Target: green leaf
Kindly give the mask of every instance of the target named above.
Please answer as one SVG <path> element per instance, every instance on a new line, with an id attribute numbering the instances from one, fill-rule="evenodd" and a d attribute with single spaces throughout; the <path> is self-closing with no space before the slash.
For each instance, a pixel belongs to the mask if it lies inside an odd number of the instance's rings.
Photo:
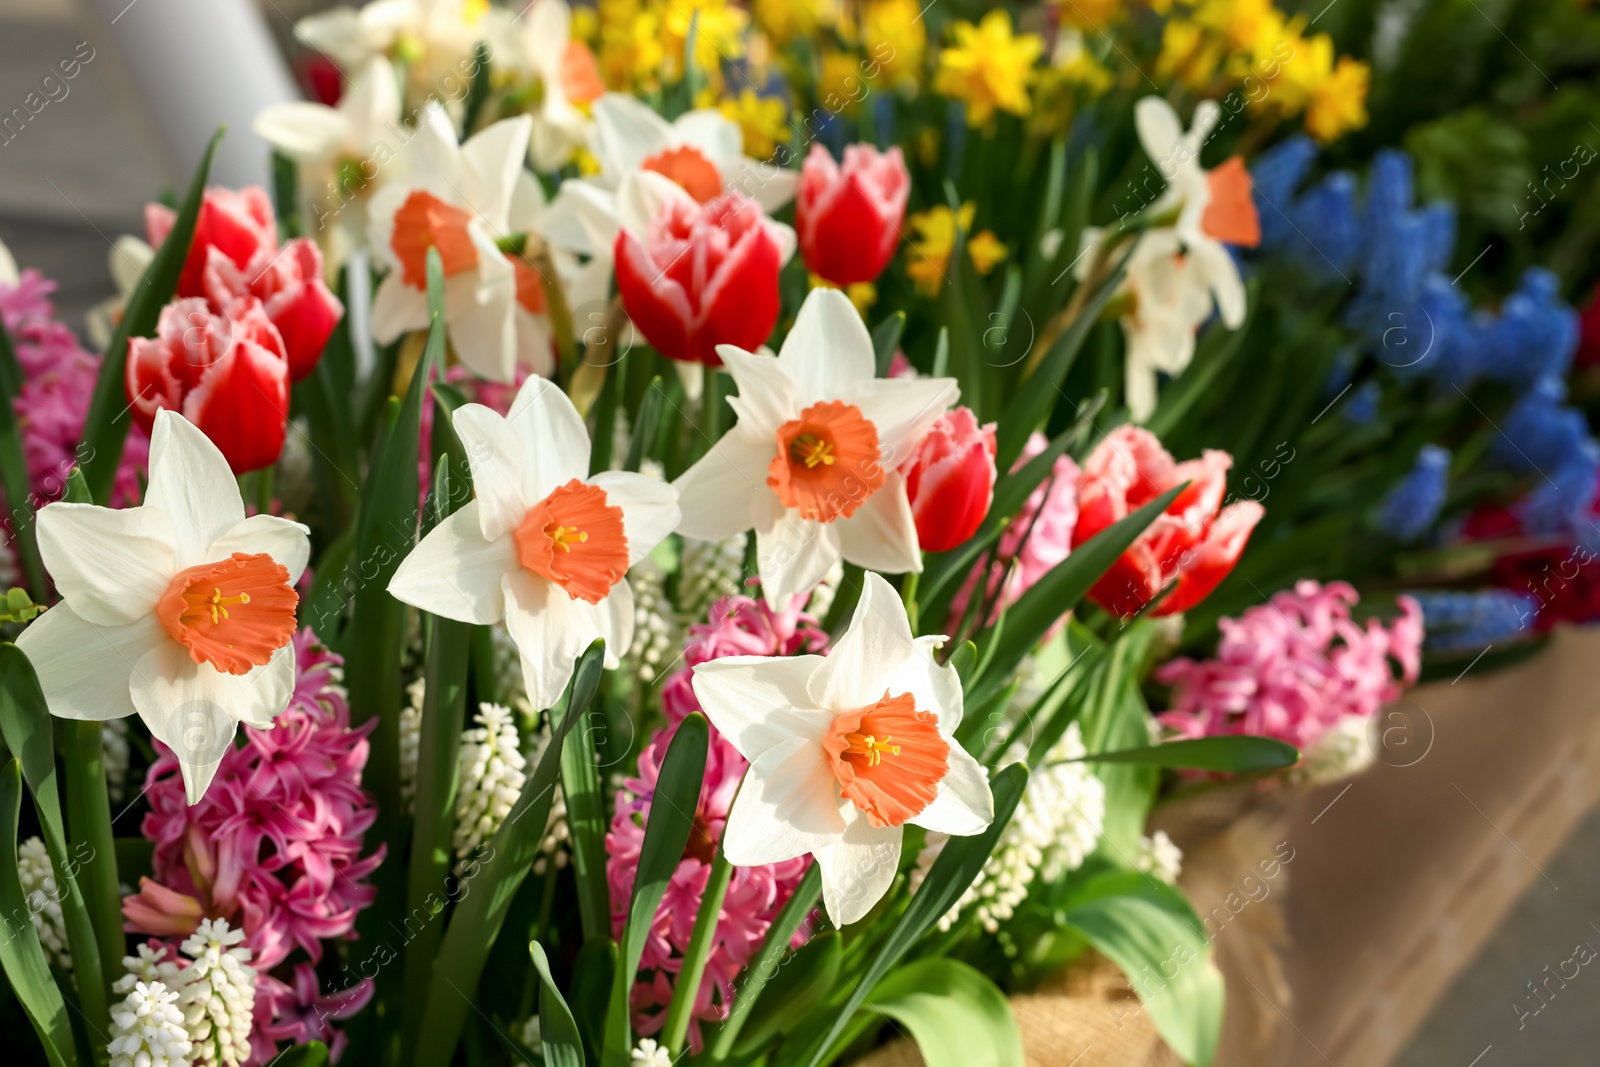
<path id="1" fill-rule="evenodd" d="M 66 1004 L 53 978 L 31 918 L 31 907 L 21 886 L 18 865 L 18 825 L 21 803 L 21 765 L 14 757 L 0 766 L 0 834 L 4 834 L 0 854 L 0 928 L 5 932 L 0 941 L 0 963 L 13 992 L 38 1035 L 50 1067 L 77 1067 L 77 1053 Z"/>
<path id="2" fill-rule="evenodd" d="M 118 867 L 102 745 L 102 723 L 95 721 L 61 720 L 55 722 L 66 788 L 67 824 L 71 832 L 74 856 L 79 857 L 78 879 L 95 932 L 108 998 L 112 995 L 109 988 L 126 950 Z"/>
<path id="3" fill-rule="evenodd" d="M 582 1043 L 575 1019 L 551 976 L 545 952 L 537 941 L 529 941 L 529 951 L 540 978 L 539 1020 L 544 1062 L 547 1067 L 584 1067 L 585 1062 Z"/>
<path id="4" fill-rule="evenodd" d="M 0 489 L 3 489 L 10 528 L 33 596 L 41 600 L 47 599 L 49 589 L 38 547 L 34 511 L 34 494 L 15 409 L 15 402 L 25 380 L 4 322 L 0 321 Z"/>
<path id="5" fill-rule="evenodd" d="M 1292 766 L 1299 760 L 1300 753 L 1294 746 L 1271 738 L 1249 735 L 1234 735 L 1170 741 L 1159 745 L 1103 752 L 1083 757 L 1079 761 L 1146 765 L 1174 769 L 1191 769 L 1230 773 L 1243 773 L 1278 770 Z"/>
<path id="6" fill-rule="evenodd" d="M 413 1062 L 419 1067 L 447 1067 L 451 1063 L 491 948 L 498 936 L 512 900 L 540 851 L 557 783 L 561 749 L 573 725 L 585 713 L 599 685 L 605 644 L 597 639 L 578 661 L 560 720 L 552 723 L 551 737 L 533 773 L 526 780 L 519 797 L 490 842 L 486 857 L 472 861 L 478 869 L 460 880 L 470 889 L 458 898 L 434 966 Z"/>
<path id="7" fill-rule="evenodd" d="M 108 983 L 104 979 L 99 943 L 75 872 L 92 856 L 92 846 L 83 841 L 74 848 L 66 834 L 58 793 L 51 719 L 35 673 L 25 654 L 12 643 L 0 643 L 0 731 L 7 747 L 20 762 L 22 775 L 28 787 L 61 895 L 60 902 L 82 1010 L 91 1029 L 109 1031 Z"/>
<path id="8" fill-rule="evenodd" d="M 1210 1065 L 1220 1036 L 1224 999 L 1224 982 L 1212 960 L 1209 942 L 1186 902 L 1174 890 L 1167 901 L 1154 900 L 1151 893 L 1105 896 L 1066 909 L 1064 922 L 1081 933 L 1100 953 L 1115 963 L 1128 977 L 1161 1037 L 1187 1063 L 1199 1067 Z"/>
<path id="9" fill-rule="evenodd" d="M 966 837 L 952 837 L 947 842 L 892 933 L 857 983 L 826 1034 L 811 1046 L 809 1054 L 801 1060 L 808 1067 L 818 1067 L 827 1058 L 835 1042 L 875 986 L 953 905 L 971 884 L 988 859 L 1021 798 L 1030 773 L 1024 763 L 1014 763 L 990 780 L 994 803 L 994 820 L 982 834 Z"/>
<path id="10" fill-rule="evenodd" d="M 312 1041 L 305 1044 L 293 1046 L 273 1061 L 274 1067 L 325 1067 L 329 1062 L 330 1057 L 328 1047 L 320 1041 Z"/>
<path id="11" fill-rule="evenodd" d="M 970 965 L 953 959 L 936 957 L 918 960 L 896 970 L 872 989 L 869 1005 L 904 1026 L 916 1042 L 927 1067 L 1013 1067 L 1025 1061 L 1021 1036 L 1004 993 L 989 979 Z"/>
<path id="12" fill-rule="evenodd" d="M 653 377 L 641 403 L 631 436 L 624 469 L 637 472 L 655 439 L 665 396 L 660 375 Z"/>
<path id="13" fill-rule="evenodd" d="M 734 1053 L 741 1058 L 754 1056 L 779 1035 L 803 1018 L 837 986 L 843 953 L 841 935 L 834 930 L 814 938 L 794 953 L 769 981 L 760 1000 L 751 1011 Z"/>
<path id="14" fill-rule="evenodd" d="M 202 156 L 169 233 L 130 296 L 106 350 L 85 419 L 81 462 L 94 500 L 109 501 L 131 417 L 126 394 L 126 361 L 130 337 L 152 336 L 161 310 L 172 298 L 187 259 L 213 158 L 227 128 L 219 127 Z"/>
<path id="15" fill-rule="evenodd" d="M 887 377 L 894 354 L 898 350 L 907 319 L 905 311 L 899 309 L 882 320 L 872 329 L 871 334 L 875 352 L 877 378 Z"/>
<path id="16" fill-rule="evenodd" d="M 998 693 L 1024 657 L 1065 613 L 1073 610 L 1092 586 L 1152 522 L 1176 499 L 1188 483 L 1184 482 L 1120 520 L 1074 549 L 1066 559 L 1055 566 L 1008 608 L 1005 617 L 1005 633 L 1000 635 L 990 628 L 978 637 L 979 660 L 988 666 L 967 696 L 968 705 L 979 705 Z"/>
<path id="17" fill-rule="evenodd" d="M 697 1000 L 709 953 L 732 873 L 732 865 L 719 845 L 714 851 L 711 869 L 687 947 L 684 951 L 662 1034 L 664 1043 L 670 1055 L 676 1057 L 682 1049 L 692 1013 Z"/>
<path id="18" fill-rule="evenodd" d="M 477 129 L 484 104 L 488 98 L 491 90 L 491 68 L 489 47 L 481 40 L 475 47 L 473 76 L 467 95 L 464 108 L 463 127 L 466 136 L 470 137 Z"/>
<path id="19" fill-rule="evenodd" d="M 595 742 L 596 711 L 591 709 L 574 728 L 574 733 L 561 756 L 561 779 L 572 851 L 572 864 L 576 885 L 583 941 L 609 940 L 611 932 L 610 904 L 607 878 L 605 845 L 606 819 Z"/>
<path id="20" fill-rule="evenodd" d="M 616 969 L 617 945 L 608 938 L 602 941 L 588 941 L 579 951 L 572 967 L 571 1001 L 588 1063 L 598 1063 L 604 1035 L 605 1016 Z"/>
<path id="21" fill-rule="evenodd" d="M 744 972 L 744 982 L 740 985 L 727 1019 L 717 1033 L 709 1052 L 712 1063 L 721 1063 L 731 1054 L 742 1029 L 761 1000 L 763 992 L 778 971 L 779 961 L 800 925 L 812 908 L 820 893 L 821 875 L 820 866 L 813 862 L 808 868 L 802 879 L 769 928 L 761 946 Z"/>
<path id="22" fill-rule="evenodd" d="M 632 1046 L 629 999 L 649 931 L 668 884 L 678 866 L 689 839 L 703 781 L 709 731 L 704 715 L 697 712 L 689 714 L 677 727 L 664 757 L 645 829 L 607 1015 L 601 1059 L 602 1067 L 627 1067 Z"/>

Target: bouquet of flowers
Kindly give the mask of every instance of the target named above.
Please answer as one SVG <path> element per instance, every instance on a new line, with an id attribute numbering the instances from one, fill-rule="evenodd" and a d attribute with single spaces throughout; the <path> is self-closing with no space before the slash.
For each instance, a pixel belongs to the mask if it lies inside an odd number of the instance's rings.
<path id="1" fill-rule="evenodd" d="M 1159 1034 L 1187 1064 L 1212 1062 L 1225 998 L 1206 927 L 1175 884 L 1182 855 L 1145 823 L 1158 799 L 1231 779 L 1271 788 L 1351 773 L 1371 759 L 1374 716 L 1425 672 L 1424 652 L 1467 656 L 1532 628 L 1526 603 L 1460 565 L 1492 539 L 1583 543 L 1600 454 L 1564 389 L 1578 330 L 1551 274 L 1532 269 L 1498 310 L 1476 310 L 1447 276 L 1455 238 L 1449 206 L 1414 207 L 1409 157 L 1380 152 L 1366 176 L 1321 165 L 1322 147 L 1365 125 L 1369 69 L 1301 15 L 1229 0 L 991 8 L 966 3 L 538 0 L 519 8 L 434 0 L 383 0 L 308 16 L 296 29 L 323 100 L 268 107 L 254 127 L 273 147 L 271 190 L 208 187 L 209 152 L 181 198 L 148 208 L 145 238 L 118 242 L 128 287 L 101 315 L 99 356 L 51 319 L 48 283 L 31 270 L 0 278 L 0 454 L 15 643 L 0 645 L 1 960 L 18 1009 L 3 1024 L 53 1065 L 509 1063 L 808 1067 L 858 1058 L 897 1026 L 934 1066 L 1022 1063 L 1022 1042 L 1005 998 L 1095 950 L 1127 974 Z"/>

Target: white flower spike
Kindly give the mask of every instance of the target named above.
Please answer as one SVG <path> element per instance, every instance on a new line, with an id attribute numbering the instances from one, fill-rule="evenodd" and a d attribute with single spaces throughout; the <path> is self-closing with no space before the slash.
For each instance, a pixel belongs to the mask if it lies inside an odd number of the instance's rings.
<path id="1" fill-rule="evenodd" d="M 773 609 L 781 609 L 792 595 L 810 591 L 840 558 L 871 570 L 890 573 L 921 571 L 921 552 L 903 478 L 896 470 L 929 427 L 956 401 L 959 391 L 953 378 L 877 379 L 872 341 L 848 297 L 835 289 L 816 289 L 807 298 L 777 358 L 722 344 L 717 350 L 738 385 L 738 396 L 729 400 L 739 422 L 676 482 L 684 512 L 680 534 L 713 542 L 754 527 L 758 538 L 758 563 L 763 593 Z"/>
<path id="2" fill-rule="evenodd" d="M 50 503 L 37 515 L 41 556 L 64 600 L 31 624 L 16 641 L 36 671 L 51 713 L 67 719 L 106 720 L 137 712 L 153 734 L 177 754 L 190 805 L 200 800 L 233 740 L 239 722 L 267 729 L 288 704 L 294 684 L 295 583 L 305 568 L 310 550 L 307 527 L 272 515 L 247 516 L 227 459 L 202 432 L 173 411 L 157 412 L 150 448 L 150 478 L 143 506 L 119 510 L 74 503 Z"/>
<path id="3" fill-rule="evenodd" d="M 906 822 L 940 833 L 966 837 L 981 832 L 994 820 L 993 798 L 983 768 L 953 738 L 964 712 L 961 685 L 953 667 L 938 665 L 931 655 L 945 637 L 913 638 L 902 602 L 882 576 L 868 572 L 851 624 L 827 657 L 729 657 L 695 665 L 692 687 L 711 721 L 751 764 L 727 822 L 723 843 L 728 860 L 736 866 L 763 865 L 812 854 L 822 870 L 824 904 L 831 922 L 840 927 L 861 919 L 886 892 L 895 876 Z"/>
<path id="4" fill-rule="evenodd" d="M 465 448 L 477 496 L 434 529 L 401 563 L 388 589 L 396 598 L 431 613 L 486 626 L 503 620 L 519 651 L 529 699 L 540 710 L 554 705 L 570 678 L 575 660 L 596 637 L 606 639 L 606 666 L 614 668 L 631 644 L 635 604 L 624 573 L 670 534 L 680 517 L 677 495 L 671 486 L 640 474 L 612 471 L 589 477 L 590 442 L 582 421 L 568 397 L 549 380 L 534 377 L 524 382 L 506 418 L 479 404 L 462 405 L 452 423 Z"/>

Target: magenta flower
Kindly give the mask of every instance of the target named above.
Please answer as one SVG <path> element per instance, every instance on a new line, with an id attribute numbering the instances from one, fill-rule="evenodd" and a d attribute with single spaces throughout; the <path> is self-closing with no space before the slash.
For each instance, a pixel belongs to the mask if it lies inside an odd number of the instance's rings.
<path id="1" fill-rule="evenodd" d="M 333 1028 L 330 1021 L 348 1019 L 362 1010 L 371 1000 L 374 990 L 373 981 L 365 979 L 347 989 L 322 994 L 314 967 L 306 962 L 294 966 L 292 983 L 286 983 L 267 974 L 257 979 L 256 1018 L 252 1034 L 252 1064 L 267 1064 L 278 1054 L 277 1043 L 286 1040 L 295 1046 L 319 1040 L 329 1047 L 331 1059 L 337 1063 L 344 1050 L 347 1036 Z"/>
<path id="2" fill-rule="evenodd" d="M 1157 718 L 1185 738 L 1247 733 L 1277 738 L 1305 750 L 1347 716 L 1367 718 L 1417 680 L 1423 634 L 1421 610 L 1411 597 L 1398 597 L 1401 615 L 1386 627 L 1379 619 L 1369 619 L 1364 627 L 1351 620 L 1350 608 L 1360 599 L 1351 585 L 1302 580 L 1291 590 L 1275 594 L 1268 604 L 1248 608 L 1240 618 L 1220 620 L 1221 637 L 1216 657 L 1206 661 L 1177 658 L 1157 669 L 1156 679 L 1172 687 L 1170 709 Z"/>
<path id="3" fill-rule="evenodd" d="M 826 652 L 827 637 L 813 617 L 801 611 L 802 597 L 794 597 L 788 610 L 773 613 L 761 599 L 733 595 L 715 603 L 707 623 L 694 623 L 685 655 L 686 666 L 666 680 L 661 701 L 670 726 L 657 731 L 639 757 L 638 776 L 625 780 L 606 841 L 613 930 L 619 937 L 626 917 L 644 834 L 662 760 L 678 722 L 700 708 L 690 684 L 690 668 L 697 663 L 733 655 L 789 655 Z M 747 763 L 730 742 L 712 728 L 703 785 L 688 846 L 670 882 L 647 939 L 632 999 L 635 1029 L 646 1035 L 660 1031 L 710 874 L 711 861 Z M 701 1047 L 700 1023 L 724 1020 L 731 1004 L 734 981 L 764 939 L 773 919 L 802 877 L 810 861 L 804 857 L 769 866 L 733 868 L 691 1020 L 690 1043 L 697 1052 Z M 795 944 L 804 943 L 804 934 L 796 934 Z"/>
<path id="4" fill-rule="evenodd" d="M 16 413 L 37 506 L 61 498 L 68 473 L 86 457 L 77 453 L 101 358 L 83 349 L 69 328 L 53 319 L 51 296 L 58 284 L 41 276 L 36 270 L 26 269 L 15 287 L 0 283 L 0 315 L 13 341 L 25 381 L 13 404 Z M 140 499 L 139 480 L 147 465 L 149 440 L 144 431 L 131 427 L 114 484 L 112 506 L 132 505 Z"/>
<path id="5" fill-rule="evenodd" d="M 257 1005 L 257 1033 L 292 1033 L 321 997 L 296 970 L 293 988 L 267 974 L 300 949 L 313 965 L 322 959 L 325 940 L 353 939 L 356 915 L 373 901 L 376 890 L 364 880 L 383 861 L 383 849 L 362 857 L 362 836 L 377 816 L 374 801 L 360 786 L 373 722 L 352 729 L 342 678 L 342 659 L 318 645 L 311 629 L 301 629 L 294 638 L 298 680 L 290 703 L 269 731 L 244 726 L 245 746 L 227 750 L 210 789 L 199 803 L 188 807 L 176 757 L 157 741 L 158 758 L 146 777 L 149 810 L 141 830 L 153 843 L 152 882 L 125 900 L 124 913 L 130 931 L 166 935 L 173 926 L 156 913 L 168 904 L 188 918 L 185 897 L 199 902 L 203 914 L 241 924 L 259 974 Z M 352 1014 L 371 993 L 364 982 L 334 995 Z M 326 1019 L 344 1016 L 323 1012 L 323 1029 L 305 1032 L 325 1041 Z"/>
<path id="6" fill-rule="evenodd" d="M 996 598 L 989 622 L 998 617 L 1001 607 L 1010 605 L 1070 554 L 1073 532 L 1077 523 L 1079 467 L 1071 457 L 1064 455 L 1055 460 L 1052 479 L 1040 483 L 1000 537 L 986 585 L 987 595 Z M 977 582 L 977 571 L 971 572 L 952 601 L 951 632 L 965 614 Z M 1032 433 L 1012 469 L 1013 473 L 1047 448 L 1048 440 L 1040 433 Z"/>

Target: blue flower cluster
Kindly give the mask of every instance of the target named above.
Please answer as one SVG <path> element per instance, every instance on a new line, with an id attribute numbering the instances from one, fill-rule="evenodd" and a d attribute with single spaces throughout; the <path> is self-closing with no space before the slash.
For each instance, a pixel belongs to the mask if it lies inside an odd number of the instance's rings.
<path id="1" fill-rule="evenodd" d="M 1432 527 L 1445 501 L 1451 453 L 1442 447 L 1429 444 L 1421 448 L 1412 469 L 1400 483 L 1393 488 L 1380 505 L 1377 520 L 1380 528 L 1402 542 L 1414 542 Z"/>
<path id="2" fill-rule="evenodd" d="M 1490 645 L 1509 643 L 1529 631 L 1537 617 L 1538 603 L 1534 597 L 1499 589 L 1471 592 L 1445 591 L 1419 591 L 1409 593 L 1421 607 L 1426 635 L 1424 647 L 1431 651 L 1460 652 L 1483 649 Z"/>
<path id="3" fill-rule="evenodd" d="M 1385 150 L 1374 158 L 1362 199 L 1353 173 L 1335 171 L 1301 191 L 1317 156 L 1317 146 L 1299 135 L 1276 146 L 1258 160 L 1252 172 L 1262 234 L 1261 256 L 1296 267 L 1317 286 L 1354 286 L 1343 317 L 1364 350 L 1404 381 L 1427 380 L 1440 392 L 1467 391 L 1477 381 L 1495 382 L 1520 394 L 1489 454 L 1501 468 L 1533 476 L 1535 485 L 1516 510 L 1530 532 L 1551 535 L 1588 532 L 1600 469 L 1600 450 L 1581 411 L 1566 404 L 1565 383 L 1578 342 L 1578 316 L 1560 297 L 1558 279 L 1545 269 L 1528 269 L 1497 312 L 1471 309 L 1463 292 L 1446 273 L 1455 245 L 1455 214 L 1449 203 L 1415 207 L 1412 159 L 1400 150 Z M 1389 511 L 1414 506 L 1435 483 L 1420 464 L 1385 502 L 1383 527 L 1401 537 L 1413 512 Z M 1375 395 L 1368 394 L 1348 417 L 1358 422 L 1376 413 Z M 1353 368 L 1338 370 L 1347 382 Z"/>

